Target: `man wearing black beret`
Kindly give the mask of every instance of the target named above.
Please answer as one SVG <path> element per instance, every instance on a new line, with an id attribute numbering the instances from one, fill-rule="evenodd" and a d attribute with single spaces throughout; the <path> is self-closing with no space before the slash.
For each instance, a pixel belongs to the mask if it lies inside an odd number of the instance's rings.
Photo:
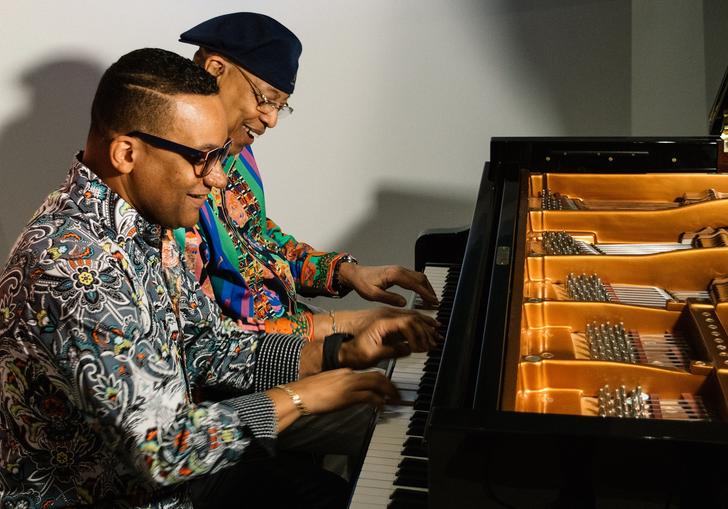
<path id="1" fill-rule="evenodd" d="M 262 181 L 250 146 L 256 138 L 277 125 L 279 119 L 294 112 L 287 102 L 294 89 L 302 45 L 296 36 L 276 20 L 258 13 L 233 13 L 212 18 L 181 34 L 179 41 L 199 45 L 194 60 L 217 79 L 227 116 L 228 130 L 233 146 L 224 166 L 229 182 L 224 190 L 213 192 L 202 210 L 198 228 L 176 233 L 177 241 L 185 247 L 188 262 L 208 294 L 216 299 L 227 315 L 272 332 L 294 333 L 317 341 L 337 332 L 355 334 L 375 319 L 401 313 L 392 308 L 314 313 L 297 301 L 297 294 L 343 296 L 352 289 L 367 299 L 400 306 L 405 304 L 404 298 L 385 289 L 395 285 L 416 291 L 427 302 L 436 303 L 437 299 L 425 275 L 397 266 L 362 267 L 349 253 L 321 252 L 285 233 L 267 216 Z"/>
<path id="2" fill-rule="evenodd" d="M 397 266 L 363 267 L 348 253 L 320 252 L 284 233 L 266 214 L 262 181 L 250 146 L 256 138 L 277 125 L 279 119 L 294 112 L 287 102 L 294 90 L 302 45 L 294 34 L 274 19 L 258 13 L 234 13 L 212 18 L 181 34 L 180 41 L 199 46 L 193 60 L 216 78 L 227 117 L 228 135 L 232 141 L 231 154 L 222 165 L 229 181 L 225 189 L 214 189 L 201 209 L 200 220 L 195 228 L 175 232 L 176 239 L 184 248 L 189 267 L 197 275 L 205 292 L 219 303 L 226 314 L 254 328 L 299 335 L 311 341 L 324 339 L 324 356 L 335 359 L 343 334 L 356 334 L 378 319 L 412 314 L 413 312 L 383 307 L 378 309 L 313 313 L 297 301 L 297 294 L 342 296 L 354 289 L 364 298 L 401 306 L 405 304 L 403 297 L 385 290 L 394 284 L 415 291 L 427 302 L 436 303 L 437 299 L 425 275 Z M 360 435 L 371 418 L 371 409 L 360 407 L 335 421 L 306 421 L 306 432 L 290 435 L 295 439 L 283 439 L 281 445 L 324 453 L 352 454 L 361 445 Z"/>

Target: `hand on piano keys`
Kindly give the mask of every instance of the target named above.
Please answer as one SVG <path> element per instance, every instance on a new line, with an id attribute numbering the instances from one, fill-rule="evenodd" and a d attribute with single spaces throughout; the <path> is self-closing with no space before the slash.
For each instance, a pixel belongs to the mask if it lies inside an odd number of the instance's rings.
<path id="1" fill-rule="evenodd" d="M 439 324 L 434 318 L 412 311 L 388 310 L 385 316 L 381 317 L 372 322 L 359 334 L 347 342 L 342 343 L 339 353 L 339 361 L 341 365 L 355 369 L 362 369 L 374 366 L 382 360 L 406 356 L 412 353 L 425 352 L 437 347 L 442 338 L 438 330 Z"/>
<path id="2" fill-rule="evenodd" d="M 334 312 L 336 332 L 348 334 L 355 336 L 363 332 L 376 321 L 384 319 L 393 318 L 415 314 L 417 312 L 407 309 L 407 310 L 388 307 L 379 307 L 375 308 L 356 310 L 338 310 Z M 321 314 L 323 324 L 315 324 L 315 331 L 323 331 L 324 336 L 334 332 L 330 328 L 332 321 L 329 316 Z"/>
<path id="3" fill-rule="evenodd" d="M 342 343 L 338 355 L 339 364 L 345 368 L 362 369 L 374 366 L 382 360 L 405 356 L 413 352 L 422 353 L 437 347 L 441 338 L 438 331 L 439 323 L 433 318 L 413 311 L 395 310 L 385 310 L 381 317 L 369 324 L 361 333 Z M 380 407 L 387 401 L 400 401 L 399 393 L 390 380 L 382 374 L 375 371 L 365 372 L 355 372 L 350 369 L 335 369 L 302 378 L 287 385 L 300 399 L 307 411 L 313 414 L 326 413 L 360 403 L 367 403 Z M 320 356 L 320 350 L 312 343 L 308 343 L 302 351 L 302 366 L 311 364 L 311 355 Z"/>
<path id="4" fill-rule="evenodd" d="M 393 286 L 398 286 L 404 289 L 413 291 L 423 299 L 427 304 L 436 306 L 438 302 L 437 295 L 425 274 L 408 269 L 404 267 L 392 265 L 382 266 L 363 266 L 353 263 L 345 263 L 340 265 L 338 276 L 343 284 L 352 288 L 364 299 L 402 307 L 406 305 L 406 299 L 397 293 L 386 291 Z"/>
<path id="5" fill-rule="evenodd" d="M 381 373 L 376 371 L 359 372 L 346 368 L 341 368 L 327 371 L 302 378 L 285 386 L 298 395 L 308 414 L 322 414 L 342 409 L 354 405 L 364 403 L 381 408 L 386 401 L 399 399 L 398 391 L 389 379 Z M 281 397 L 284 402 L 288 403 L 287 398 Z M 288 421 L 280 429 L 290 424 Z"/>

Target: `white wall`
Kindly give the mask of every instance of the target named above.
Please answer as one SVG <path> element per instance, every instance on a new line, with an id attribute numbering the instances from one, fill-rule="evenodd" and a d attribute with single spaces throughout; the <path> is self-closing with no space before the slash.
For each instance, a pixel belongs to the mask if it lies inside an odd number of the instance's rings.
<path id="1" fill-rule="evenodd" d="M 84 145 L 91 97 L 102 70 L 123 53 L 145 45 L 167 48 L 191 57 L 194 48 L 176 42 L 179 33 L 208 17 L 237 10 L 261 11 L 278 19 L 299 35 L 304 47 L 296 92 L 290 101 L 297 111 L 256 143 L 255 148 L 267 189 L 269 214 L 292 233 L 322 249 L 350 249 L 368 263 L 412 263 L 412 247 L 418 232 L 424 228 L 467 225 L 492 135 L 631 135 L 634 128 L 660 124 L 659 134 L 704 134 L 708 83 L 721 79 L 723 62 L 719 56 L 707 63 L 701 39 L 703 5 L 717 2 L 652 0 L 652 8 L 690 4 L 699 15 L 655 18 L 644 2 L 571 0 L 340 0 L 215 1 L 176 0 L 108 2 L 69 0 L 1 3 L 0 62 L 0 260 L 5 257 L 22 225 L 49 190 L 62 181 L 73 152 Z M 650 53 L 677 30 L 692 34 L 688 44 L 671 44 L 675 66 L 665 57 L 652 67 L 651 78 L 680 81 L 679 93 L 670 93 L 666 103 L 633 64 L 633 59 L 650 63 Z M 688 118 L 660 112 L 667 105 L 694 111 Z M 638 107 L 649 96 L 649 108 Z M 684 70 L 684 62 L 700 62 Z M 724 25 L 711 20 L 715 30 Z"/>
<path id="2" fill-rule="evenodd" d="M 632 48 L 632 97 L 636 99 L 632 104 L 632 135 L 690 135 L 701 134 L 707 126 L 707 119 L 704 108 L 708 100 L 706 94 L 706 59 L 701 57 L 704 52 L 704 16 L 701 2 L 684 2 L 644 0 L 634 0 L 632 8 L 633 37 Z M 711 100 L 716 90 L 710 90 Z M 696 133 L 695 126 L 700 126 L 700 130 Z"/>

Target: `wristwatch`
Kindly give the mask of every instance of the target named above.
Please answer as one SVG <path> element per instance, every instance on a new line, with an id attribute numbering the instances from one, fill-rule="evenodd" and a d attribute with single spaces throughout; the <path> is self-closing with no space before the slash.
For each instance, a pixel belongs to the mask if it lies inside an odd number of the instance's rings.
<path id="1" fill-rule="evenodd" d="M 359 264 L 358 260 L 349 254 L 344 254 L 337 262 L 334 269 L 333 282 L 333 289 L 337 292 L 338 296 L 343 296 L 348 293 L 352 288 L 342 282 L 340 276 L 339 271 L 341 264 L 346 263 L 350 263 Z"/>

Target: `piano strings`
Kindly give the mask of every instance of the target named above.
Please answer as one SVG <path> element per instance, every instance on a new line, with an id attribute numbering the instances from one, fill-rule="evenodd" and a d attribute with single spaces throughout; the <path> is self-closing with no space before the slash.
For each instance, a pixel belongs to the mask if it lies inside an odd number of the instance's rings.
<path id="1" fill-rule="evenodd" d="M 586 199 L 577 197 L 571 197 L 562 193 L 553 191 L 549 188 L 544 188 L 538 194 L 541 210 L 657 210 L 661 210 L 690 205 L 728 198 L 728 194 L 712 189 L 696 192 L 687 192 L 676 198 L 671 202 L 641 202 L 625 200 Z"/>
<path id="2" fill-rule="evenodd" d="M 698 420 L 711 420 L 711 414 L 706 408 L 701 397 L 690 394 L 683 394 L 678 398 L 662 398 L 657 394 L 651 395 L 643 391 L 642 386 L 637 386 L 633 389 L 627 390 L 626 386 L 622 385 L 612 390 L 608 384 L 600 387 L 595 398 L 586 398 L 588 411 L 602 417 L 632 418 L 643 419 Z"/>
<path id="3" fill-rule="evenodd" d="M 692 355 L 691 350 L 684 336 L 680 333 L 667 332 L 663 334 L 641 334 L 635 330 L 626 330 L 623 324 L 599 323 L 595 321 L 586 325 L 585 333 L 581 335 L 584 339 L 591 359 L 672 367 L 682 369 L 688 369 Z"/>
<path id="4" fill-rule="evenodd" d="M 688 298 L 699 299 L 710 299 L 710 290 L 673 290 L 669 291 L 659 287 L 651 286 L 612 284 L 603 281 L 599 274 L 580 274 L 568 273 L 565 284 L 565 292 L 567 299 L 575 301 L 600 302 L 608 302 L 651 307 L 664 308 L 668 302 L 674 301 L 685 302 Z"/>

